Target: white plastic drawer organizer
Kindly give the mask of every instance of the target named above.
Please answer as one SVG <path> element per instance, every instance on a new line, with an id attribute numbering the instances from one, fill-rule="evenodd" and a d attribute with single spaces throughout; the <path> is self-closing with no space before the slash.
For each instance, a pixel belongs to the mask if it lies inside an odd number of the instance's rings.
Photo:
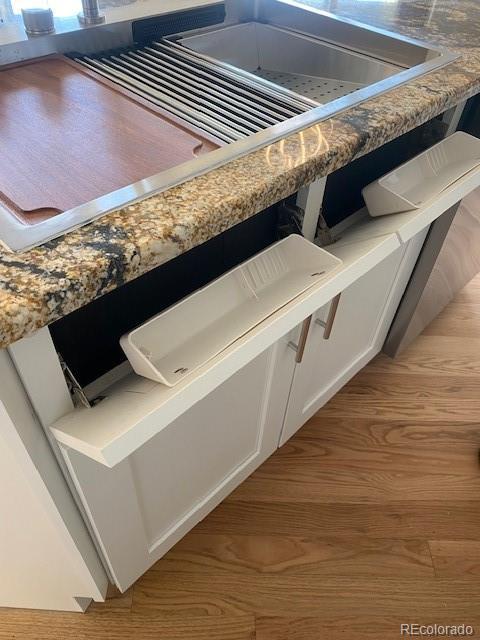
<path id="1" fill-rule="evenodd" d="M 148 321 L 122 338 L 121 345 L 136 373 L 169 386 L 174 386 L 187 374 L 191 373 L 216 356 L 276 311 L 322 280 L 342 263 L 342 261 L 297 235 L 291 235 L 211 283 L 202 289 Z"/>

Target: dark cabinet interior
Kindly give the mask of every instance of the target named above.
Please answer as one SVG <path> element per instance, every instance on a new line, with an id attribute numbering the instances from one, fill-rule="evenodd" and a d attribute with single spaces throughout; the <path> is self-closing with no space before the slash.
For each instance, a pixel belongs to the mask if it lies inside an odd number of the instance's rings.
<path id="1" fill-rule="evenodd" d="M 82 387 L 88 384 L 124 361 L 125 357 L 118 340 L 125 333 L 273 243 L 276 239 L 277 223 L 277 207 L 271 207 L 199 246 L 109 293 L 50 325 L 50 330 L 54 344 Z"/>

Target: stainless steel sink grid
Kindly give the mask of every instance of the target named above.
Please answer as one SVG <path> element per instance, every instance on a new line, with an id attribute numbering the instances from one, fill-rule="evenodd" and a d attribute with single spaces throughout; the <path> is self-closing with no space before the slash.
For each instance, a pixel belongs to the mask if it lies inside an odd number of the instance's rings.
<path id="1" fill-rule="evenodd" d="M 27 227 L 8 215 L 0 216 L 0 239 L 13 250 L 20 251 L 35 246 L 85 224 L 111 211 L 158 193 L 306 128 L 448 63 L 458 57 L 450 52 L 313 8 L 291 0 L 225 0 L 226 19 L 223 24 L 181 34 L 170 34 L 167 39 L 136 51 L 105 57 L 94 55 L 82 58 L 83 62 L 104 75 L 202 128 L 226 143 L 223 147 L 174 168 L 118 190 L 43 222 Z"/>
<path id="2" fill-rule="evenodd" d="M 247 137 L 309 110 L 316 105 L 310 101 L 273 84 L 269 85 L 255 77 L 247 78 L 235 69 L 225 69 L 221 64 L 185 49 L 174 42 L 161 41 L 144 48 L 108 56 L 75 58 L 78 62 L 185 120 L 226 143 L 230 143 Z"/>

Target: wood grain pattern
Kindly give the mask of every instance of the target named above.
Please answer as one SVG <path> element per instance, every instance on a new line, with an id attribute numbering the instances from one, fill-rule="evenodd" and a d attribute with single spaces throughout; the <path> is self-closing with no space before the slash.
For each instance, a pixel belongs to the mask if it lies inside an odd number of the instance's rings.
<path id="1" fill-rule="evenodd" d="M 459 303 L 454 306 L 446 307 L 441 318 L 439 317 L 432 321 L 428 327 L 423 331 L 424 335 L 441 336 L 456 335 L 457 337 L 470 338 L 476 338 L 478 335 L 478 325 L 480 313 L 480 305 L 473 303 Z"/>
<path id="2" fill-rule="evenodd" d="M 397 361 L 380 356 L 363 371 L 282 448 L 135 584 L 128 594 L 91 607 L 85 615 L 0 610 L 0 639 L 45 640 L 127 640 L 208 640 L 392 640 L 398 637 L 401 622 L 474 625 L 474 638 L 480 638 L 480 464 L 480 413 L 478 409 L 480 326 L 480 278 L 476 278 L 440 316 L 434 329 L 419 338 Z M 468 335 L 451 335 L 457 317 L 468 323 Z"/>
<path id="3" fill-rule="evenodd" d="M 0 610 L 0 640 L 175 640 L 255 640 L 255 621 L 253 615 L 224 616 L 212 618 L 208 617 L 168 620 L 164 616 L 112 613 L 101 615 L 97 613 L 78 614 L 52 613 L 15 610 Z"/>
<path id="4" fill-rule="evenodd" d="M 232 494 L 231 500 L 250 501 L 255 494 L 262 497 L 258 501 L 268 503 L 285 500 L 309 503 L 389 503 L 393 501 L 401 501 L 407 494 L 410 500 L 416 500 L 436 502 L 464 500 L 471 500 L 478 496 L 480 479 L 474 469 L 472 460 L 470 471 L 449 470 L 447 461 L 439 468 L 426 472 L 413 465 L 423 465 L 423 460 L 416 458 L 411 461 L 412 466 L 409 471 L 408 466 L 390 465 L 385 461 L 386 469 L 372 470 L 368 467 L 362 471 L 362 464 L 354 465 L 348 464 L 348 470 L 334 470 L 334 464 L 328 470 L 323 468 L 317 471 L 311 468 L 298 474 L 298 480 L 283 479 L 281 474 L 265 470 L 262 475 L 256 475 L 247 487 L 242 487 Z M 319 459 L 318 465 L 323 465 Z"/>
<path id="5" fill-rule="evenodd" d="M 400 625 L 406 622 L 404 618 L 396 616 L 379 615 L 347 616 L 341 618 L 334 616 L 325 615 L 320 617 L 298 617 L 288 618 L 283 616 L 273 617 L 258 617 L 256 623 L 256 640 L 319 640 L 325 638 L 329 640 L 397 640 L 401 638 L 400 631 Z M 447 624 L 459 624 L 459 617 L 454 614 L 442 616 L 442 623 Z M 470 616 L 468 620 L 476 630 L 480 630 L 480 618 Z M 426 619 L 422 617 L 422 624 L 434 624 L 436 619 Z M 477 638 L 480 636 L 476 633 L 473 637 Z"/>
<path id="6" fill-rule="evenodd" d="M 318 437 L 320 428 L 322 441 L 326 443 L 333 442 L 338 445 L 351 446 L 353 437 L 355 445 L 361 450 L 374 445 L 380 452 L 384 449 L 394 454 L 398 452 L 410 453 L 413 446 L 416 450 L 427 449 L 431 451 L 437 449 L 441 454 L 449 444 L 455 447 L 455 455 L 466 449 L 471 455 L 473 447 L 480 446 L 480 423 L 471 422 L 462 423 L 461 428 L 456 424 L 447 420 L 437 422 L 434 430 L 429 423 L 413 423 L 407 419 L 403 420 L 366 419 L 362 418 L 358 421 L 353 421 L 348 418 L 320 418 L 311 420 L 299 433 L 299 440 L 311 440 Z M 349 394 L 345 394 L 345 403 L 350 401 Z"/>
<path id="7" fill-rule="evenodd" d="M 425 374 L 417 374 L 409 372 L 390 372 L 385 376 L 379 374 L 368 369 L 359 376 L 355 377 L 348 385 L 341 390 L 344 401 L 348 402 L 348 395 L 361 396 L 366 396 L 371 399 L 375 398 L 379 400 L 403 398 L 409 400 L 425 399 L 427 401 L 431 398 L 441 399 L 447 397 L 462 401 L 466 399 L 477 400 L 480 381 L 480 374 L 468 376 L 456 375 L 433 376 Z"/>
<path id="8" fill-rule="evenodd" d="M 211 534 L 275 535 L 333 537 L 367 536 L 371 538 L 396 539 L 469 539 L 480 540 L 480 499 L 475 501 L 448 502 L 411 501 L 407 500 L 385 504 L 351 503 L 332 503 L 328 504 L 285 502 L 270 503 L 258 501 L 243 502 L 239 501 L 225 501 L 194 529 L 199 532 Z"/>
<path id="9" fill-rule="evenodd" d="M 256 574 L 271 574 L 333 577 L 364 575 L 417 577 L 434 575 L 429 547 L 425 541 L 372 539 L 366 536 L 359 536 L 349 539 L 303 537 L 264 535 L 207 535 L 193 532 L 185 537 L 179 544 L 154 566 L 152 570 L 180 573 L 220 575 L 237 573 L 252 576 Z"/>
<path id="10" fill-rule="evenodd" d="M 373 373 L 387 375 L 391 373 L 405 373 L 411 375 L 419 374 L 441 379 L 452 376 L 465 377 L 478 376 L 480 371 L 480 337 L 470 338 L 458 337 L 454 335 L 444 336 L 439 341 L 438 336 L 420 335 L 408 350 L 392 360 L 383 353 L 368 365 L 368 372 Z"/>
<path id="11" fill-rule="evenodd" d="M 211 142 L 176 125 L 151 108 L 147 108 L 124 91 L 116 90 L 82 70 L 78 65 L 59 56 L 13 66 L 0 72 L 0 138 L 2 142 L 2 155 L 0 161 L 0 197 L 25 222 L 30 223 L 74 207 L 194 158 L 204 145 L 215 148 Z"/>
<path id="12" fill-rule="evenodd" d="M 467 578 L 471 577 L 478 581 L 480 574 L 480 541 L 470 540 L 431 540 L 429 544 L 434 565 L 436 575 L 443 578 Z"/>
<path id="13" fill-rule="evenodd" d="M 472 604 L 480 599 L 480 583 L 466 580 L 424 578 L 420 579 L 364 577 L 326 578 L 322 576 L 297 576 L 257 575 L 253 581 L 250 576 L 238 575 L 216 575 L 214 580 L 208 575 L 149 572 L 136 583 L 132 610 L 139 613 L 156 611 L 168 618 L 188 619 L 188 617 L 233 615 L 253 613 L 257 615 L 294 617 L 331 615 L 359 617 L 378 614 L 403 616 L 407 619 L 420 617 L 442 619 L 443 615 L 464 618 L 472 614 Z"/>

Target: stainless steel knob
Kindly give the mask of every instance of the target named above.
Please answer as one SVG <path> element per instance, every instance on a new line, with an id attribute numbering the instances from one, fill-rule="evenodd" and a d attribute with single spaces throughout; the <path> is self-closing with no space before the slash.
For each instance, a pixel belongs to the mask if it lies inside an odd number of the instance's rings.
<path id="1" fill-rule="evenodd" d="M 48 8 L 31 8 L 29 9 L 22 9 L 22 16 L 27 35 L 34 36 L 43 35 L 53 33 L 55 30 L 53 14 L 52 10 Z"/>
<path id="2" fill-rule="evenodd" d="M 81 24 L 85 26 L 97 25 L 105 22 L 105 16 L 100 12 L 98 0 L 82 0 L 83 13 L 78 14 L 78 19 Z"/>

